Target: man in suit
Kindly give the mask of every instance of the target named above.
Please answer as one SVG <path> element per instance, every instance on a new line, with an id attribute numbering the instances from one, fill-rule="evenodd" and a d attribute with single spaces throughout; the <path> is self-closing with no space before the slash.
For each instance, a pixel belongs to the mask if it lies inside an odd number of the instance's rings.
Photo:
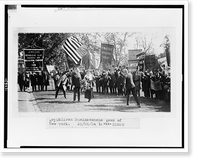
<path id="1" fill-rule="evenodd" d="M 100 85 L 100 76 L 98 74 L 95 78 L 96 84 L 96 89 L 97 93 L 100 93 L 101 92 Z"/>
<path id="2" fill-rule="evenodd" d="M 36 91 L 36 76 L 33 71 L 30 75 L 31 84 L 32 88 L 32 91 Z"/>
<path id="3" fill-rule="evenodd" d="M 126 88 L 127 103 L 128 106 L 129 104 L 129 97 L 130 93 L 132 93 L 135 100 L 137 104 L 137 107 L 141 108 L 140 103 L 136 93 L 134 81 L 133 83 L 133 77 L 131 73 L 129 73 L 127 69 L 123 69 L 123 72 L 121 72 L 122 76 L 124 76 L 126 79 L 126 86 L 125 84 Z"/>
<path id="4" fill-rule="evenodd" d="M 77 68 L 74 72 L 72 76 L 72 86 L 74 86 L 74 98 L 73 96 L 74 103 L 76 100 L 76 93 L 78 96 L 78 102 L 80 102 L 80 95 L 81 81 L 81 77 L 80 70 Z"/>

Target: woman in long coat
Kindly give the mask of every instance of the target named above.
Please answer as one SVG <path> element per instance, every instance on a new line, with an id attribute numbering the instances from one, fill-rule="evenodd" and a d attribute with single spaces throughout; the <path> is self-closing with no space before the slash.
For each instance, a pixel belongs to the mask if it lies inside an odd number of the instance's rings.
<path id="1" fill-rule="evenodd" d="M 18 73 L 18 82 L 20 89 L 20 91 L 23 91 L 24 83 L 24 77 L 23 73 Z"/>
<path id="2" fill-rule="evenodd" d="M 36 76 L 32 71 L 32 75 L 31 73 L 30 77 L 32 89 L 32 91 L 36 91 Z"/>
<path id="3" fill-rule="evenodd" d="M 90 102 L 92 98 L 93 94 L 93 85 L 92 85 L 94 78 L 93 74 L 88 70 L 84 78 L 85 86 L 84 84 L 85 90 L 85 98 L 89 99 L 88 100 L 88 102 Z"/>

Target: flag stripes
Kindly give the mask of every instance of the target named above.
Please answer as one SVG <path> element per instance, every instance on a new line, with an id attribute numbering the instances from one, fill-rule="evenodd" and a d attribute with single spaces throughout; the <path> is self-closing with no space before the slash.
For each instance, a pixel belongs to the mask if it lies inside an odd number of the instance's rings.
<path id="1" fill-rule="evenodd" d="M 81 47 L 82 45 L 82 43 L 78 41 L 78 39 L 74 37 L 72 37 L 71 40 L 76 46 L 77 44 L 77 47 Z"/>
<path id="2" fill-rule="evenodd" d="M 62 47 L 67 54 L 72 60 L 75 64 L 79 64 L 82 58 L 82 53 L 81 55 L 80 51 L 76 51 L 82 46 L 82 43 L 79 42 L 77 38 L 73 37 L 71 37 L 67 39 L 62 46 Z"/>
<path id="3" fill-rule="evenodd" d="M 85 56 L 88 52 L 82 47 L 81 46 L 78 50 L 77 48 L 77 52 L 82 56 Z"/>
<path id="4" fill-rule="evenodd" d="M 77 55 L 74 57 L 77 57 L 81 59 L 81 57 L 77 52 L 76 50 L 78 49 L 74 47 L 74 45 L 69 41 L 71 40 L 68 40 L 64 43 L 66 43 L 67 46 L 68 44 L 67 48 L 68 48 L 75 54 Z"/>

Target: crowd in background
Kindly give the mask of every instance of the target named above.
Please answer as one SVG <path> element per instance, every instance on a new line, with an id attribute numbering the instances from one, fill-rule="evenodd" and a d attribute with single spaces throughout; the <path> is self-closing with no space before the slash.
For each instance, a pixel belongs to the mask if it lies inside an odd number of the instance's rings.
<path id="1" fill-rule="evenodd" d="M 106 71 L 104 70 L 100 72 L 97 70 L 89 70 L 85 71 L 85 70 L 80 71 L 79 69 L 72 69 L 65 72 L 60 72 L 57 68 L 54 73 L 50 74 L 46 71 L 36 72 L 37 73 L 32 72 L 26 73 L 18 73 L 18 83 L 21 91 L 25 91 L 31 85 L 33 91 L 42 91 L 47 90 L 47 86 L 49 86 L 49 82 L 50 76 L 54 81 L 54 88 L 56 91 L 55 98 L 57 98 L 58 93 L 61 88 L 66 99 L 66 90 L 74 90 L 74 100 L 75 102 L 77 93 L 78 101 L 80 101 L 80 92 L 85 92 L 86 94 L 89 90 L 90 92 L 84 96 L 90 101 L 93 96 L 93 89 L 98 93 L 103 94 L 113 94 L 118 96 L 122 95 L 126 96 L 126 81 L 125 77 L 121 74 L 122 70 L 126 67 L 115 67 L 114 69 Z M 163 70 L 164 69 L 158 68 L 160 69 L 147 70 L 143 72 L 138 70 L 134 71 L 129 71 L 132 75 L 135 86 L 135 92 L 139 98 L 142 90 L 144 97 L 149 98 L 154 98 L 165 101 L 170 102 L 170 75 Z"/>
<path id="2" fill-rule="evenodd" d="M 30 86 L 31 84 L 32 90 L 33 91 L 42 91 L 47 90 L 47 86 L 49 86 L 49 75 L 47 71 L 42 71 L 40 72 L 28 72 L 18 73 L 18 82 L 20 90 L 21 91 L 26 91 Z"/>
<path id="3" fill-rule="evenodd" d="M 138 70 L 134 71 L 128 71 L 132 74 L 134 85 L 135 83 L 135 89 L 138 97 L 140 97 L 141 89 L 144 94 L 144 97 L 149 98 L 155 98 L 161 100 L 168 101 L 169 103 L 170 99 L 170 75 L 163 70 L 161 69 L 152 70 L 147 70 L 144 72 Z M 107 94 L 126 95 L 126 81 L 122 74 L 121 73 L 124 68 L 123 67 L 119 67 L 114 69 L 114 71 L 103 71 L 100 75 L 98 72 L 94 73 L 96 84 L 96 90 L 98 93 Z"/>

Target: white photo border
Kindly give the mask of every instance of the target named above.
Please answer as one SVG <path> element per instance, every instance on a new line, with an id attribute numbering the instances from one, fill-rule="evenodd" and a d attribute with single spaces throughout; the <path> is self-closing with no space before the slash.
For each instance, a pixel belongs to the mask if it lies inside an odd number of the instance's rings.
<path id="1" fill-rule="evenodd" d="M 184 73 L 185 75 L 184 67 L 185 69 L 185 54 L 186 52 L 183 45 L 182 49 L 183 53 L 182 51 L 182 79 L 183 77 L 182 84 L 182 117 L 181 115 L 182 121 L 182 146 L 180 147 L 157 147 L 151 146 L 153 147 L 146 146 L 148 147 L 142 146 L 131 147 L 125 146 L 126 147 L 120 146 L 115 146 L 111 147 L 103 146 L 98 147 L 92 146 L 48 146 L 25 146 L 20 149 L 27 148 L 26 150 L 32 149 L 49 148 L 86 148 L 89 150 L 94 150 L 91 148 L 100 148 L 101 150 L 105 148 L 115 148 L 113 149 L 119 148 L 121 152 L 122 147 L 123 148 L 128 148 L 139 149 L 143 148 L 148 150 L 146 151 L 153 149 L 154 152 L 155 148 L 160 150 L 161 149 L 165 148 L 165 150 L 168 149 L 173 149 L 171 150 L 178 149 L 184 149 L 186 145 L 184 136 L 186 136 L 185 125 L 186 115 L 185 108 L 186 107 L 183 100 L 185 96 L 184 88 L 185 84 L 184 82 L 185 78 Z M 166 8 L 170 7 L 175 8 L 179 8 L 179 6 L 182 10 L 183 15 L 182 16 L 182 33 L 183 40 L 182 42 L 184 46 L 186 42 L 185 37 L 188 35 L 186 34 L 185 36 L 185 22 L 184 15 L 185 15 L 184 11 L 185 7 L 184 5 L 172 6 L 171 5 L 167 6 L 161 5 L 157 6 L 158 5 L 153 6 L 145 5 L 141 7 L 147 8 L 148 7 L 152 8 L 156 6 L 158 7 L 161 8 Z M 4 96 L 5 102 L 4 104 L 4 148 L 7 148 L 7 142 L 6 140 L 8 136 L 5 134 L 7 134 L 9 130 L 7 129 L 8 127 L 8 120 L 10 119 L 5 118 L 6 117 L 8 117 L 8 110 L 6 102 L 8 102 L 7 99 L 7 92 L 5 89 Z M 7 71 L 5 70 L 10 68 L 6 68 L 8 61 L 6 54 L 8 54 L 8 52 L 6 50 L 7 46 L 5 44 L 5 61 L 4 65 L 5 73 L 5 80 L 8 73 L 9 73 L 8 70 Z M 5 21 L 5 42 L 6 42 L 8 38 L 6 38 L 6 32 L 8 32 L 8 30 L 6 28 L 6 20 Z M 117 6 L 115 5 L 110 6 L 114 8 Z M 129 6 L 130 8 L 134 6 L 133 4 L 133 6 Z M 6 15 L 5 14 L 5 19 L 6 19 Z M 123 9 L 123 5 L 121 5 L 122 7 Z M 49 5 L 45 6 L 48 7 L 48 6 Z M 79 7 L 81 6 L 79 5 L 78 5 Z"/>

